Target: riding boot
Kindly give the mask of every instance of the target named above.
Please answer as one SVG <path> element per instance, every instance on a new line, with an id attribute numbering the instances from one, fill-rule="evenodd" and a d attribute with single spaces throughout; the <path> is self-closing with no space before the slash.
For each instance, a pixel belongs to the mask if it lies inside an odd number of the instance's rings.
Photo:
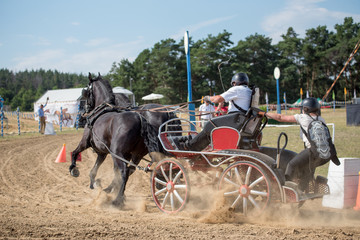
<path id="1" fill-rule="evenodd" d="M 188 150 L 186 146 L 185 147 L 185 142 L 183 141 L 179 141 L 183 139 L 179 138 L 174 138 L 173 141 L 178 151 L 179 150 Z"/>
<path id="2" fill-rule="evenodd" d="M 188 136 L 183 136 L 179 138 L 179 142 L 186 142 L 191 140 L 192 138 L 192 136 L 190 135 L 186 135 Z"/>

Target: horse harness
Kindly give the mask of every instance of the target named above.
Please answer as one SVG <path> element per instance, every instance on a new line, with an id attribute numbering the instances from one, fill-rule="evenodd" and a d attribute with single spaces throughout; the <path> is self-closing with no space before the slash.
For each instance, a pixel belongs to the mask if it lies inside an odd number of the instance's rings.
<path id="1" fill-rule="evenodd" d="M 92 135 L 105 147 L 112 156 L 119 159 L 129 165 L 144 171 L 146 172 L 150 171 L 150 168 L 153 162 L 153 160 L 152 159 L 146 167 L 144 167 L 138 166 L 138 165 L 119 156 L 115 153 L 111 151 L 107 145 L 93 132 L 93 126 L 96 120 L 102 115 L 106 113 L 112 112 L 116 112 L 120 113 L 125 111 L 129 111 L 132 109 L 124 109 L 126 108 L 121 109 L 117 108 L 114 106 L 108 103 L 104 103 L 96 107 L 92 112 L 92 113 L 87 116 L 86 115 L 87 125 L 91 131 Z M 136 113 L 140 116 L 141 124 L 143 123 L 144 118 L 140 113 Z M 94 148 L 94 147 L 91 142 L 89 143 L 93 146 L 91 147 Z"/>
<path id="2" fill-rule="evenodd" d="M 102 104 L 93 109 L 89 114 L 86 114 L 82 116 L 86 117 L 86 123 L 91 130 L 96 120 L 102 115 L 106 113 L 113 112 L 122 113 L 120 112 L 129 111 L 133 110 L 130 108 L 121 107 L 117 107 L 108 103 L 102 103 Z"/>

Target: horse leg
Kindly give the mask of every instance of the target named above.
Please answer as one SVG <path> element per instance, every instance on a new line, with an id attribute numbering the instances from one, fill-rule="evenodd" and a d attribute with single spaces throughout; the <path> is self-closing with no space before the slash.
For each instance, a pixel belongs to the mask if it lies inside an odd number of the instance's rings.
<path id="1" fill-rule="evenodd" d="M 78 168 L 76 166 L 76 160 L 79 154 L 79 153 L 83 151 L 89 147 L 90 129 L 86 127 L 84 130 L 84 133 L 82 138 L 76 149 L 72 152 L 72 158 L 71 162 L 72 162 L 69 168 L 69 170 L 72 176 L 77 177 L 80 175 Z"/>
<path id="2" fill-rule="evenodd" d="M 90 188 L 93 189 L 94 189 L 95 177 L 96 179 L 97 172 L 99 168 L 104 161 L 107 155 L 108 154 L 98 154 L 96 161 L 94 165 L 89 174 L 90 180 Z"/>
<path id="3" fill-rule="evenodd" d="M 111 193 L 109 192 L 119 190 L 114 188 L 118 186 L 117 183 L 116 175 L 117 176 L 121 175 L 121 173 L 119 173 L 117 165 L 115 161 L 114 162 L 114 168 L 113 166 L 114 172 L 114 177 L 110 185 L 103 190 L 107 193 Z M 127 155 L 123 157 L 125 158 L 125 159 L 129 161 L 129 159 L 131 156 L 132 155 Z"/>
<path id="4" fill-rule="evenodd" d="M 113 157 L 114 161 L 114 165 L 116 166 L 114 170 L 115 174 L 114 179 L 115 183 L 119 185 L 117 186 L 120 186 L 118 193 L 114 201 L 113 202 L 114 205 L 122 207 L 124 204 L 125 199 L 124 195 L 125 189 L 129 176 L 129 169 L 127 166 L 127 164 L 119 159 Z"/>
<path id="5" fill-rule="evenodd" d="M 115 176 L 118 174 L 115 162 L 114 163 L 114 177 L 112 181 L 110 185 L 103 190 L 107 193 L 113 192 L 112 191 L 116 185 L 116 180 L 115 182 L 116 177 Z"/>

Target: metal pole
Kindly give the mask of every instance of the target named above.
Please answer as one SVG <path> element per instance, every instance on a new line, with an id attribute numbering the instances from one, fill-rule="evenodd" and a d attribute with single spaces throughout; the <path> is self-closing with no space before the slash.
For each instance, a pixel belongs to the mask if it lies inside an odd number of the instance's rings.
<path id="1" fill-rule="evenodd" d="M 132 105 L 135 106 L 136 106 L 135 101 L 135 95 L 132 89 L 132 83 L 133 79 L 131 77 L 130 79 L 130 90 L 132 93 Z"/>
<path id="2" fill-rule="evenodd" d="M 279 79 L 276 79 L 277 93 L 277 113 L 280 114 L 281 114 L 281 111 L 280 98 L 279 82 Z"/>
<path id="3" fill-rule="evenodd" d="M 19 111 L 19 107 L 17 107 L 17 116 L 18 130 L 18 135 L 20 135 L 20 126 L 19 113 L 20 109 Z"/>
<path id="4" fill-rule="evenodd" d="M 76 120 L 76 130 L 78 130 L 79 121 L 80 109 L 80 102 L 78 105 L 78 108 Z"/>
<path id="5" fill-rule="evenodd" d="M 190 53 L 189 42 L 189 36 L 188 31 L 186 31 L 184 37 L 184 42 L 186 57 L 187 63 L 187 67 L 188 93 L 188 102 L 192 102 L 192 93 L 191 74 Z M 195 115 L 194 117 L 195 105 L 192 103 L 190 103 L 189 106 L 189 120 L 195 123 Z M 193 125 L 191 125 L 191 129 L 194 130 L 195 130 Z"/>
<path id="6" fill-rule="evenodd" d="M 60 126 L 60 133 L 62 130 L 62 120 L 63 118 L 62 107 L 60 107 L 60 124 L 59 122 Z"/>
<path id="7" fill-rule="evenodd" d="M 0 95 L 0 100 L 1 114 L 1 137 L 3 137 L 3 120 L 4 116 L 3 107 L 3 101 L 4 101 L 2 97 Z"/>
<path id="8" fill-rule="evenodd" d="M 280 73 L 280 69 L 277 67 L 275 67 L 274 72 L 274 78 L 276 79 L 277 95 L 277 113 L 280 114 L 281 114 L 280 96 L 279 83 Z"/>

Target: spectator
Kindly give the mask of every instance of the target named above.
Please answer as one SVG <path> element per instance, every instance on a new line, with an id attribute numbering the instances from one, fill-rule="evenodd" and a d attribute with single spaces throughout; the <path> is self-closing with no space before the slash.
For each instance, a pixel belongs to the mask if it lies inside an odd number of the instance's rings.
<path id="1" fill-rule="evenodd" d="M 204 102 L 199 108 L 199 114 L 200 112 L 199 120 L 201 121 L 200 123 L 200 127 L 204 127 L 207 121 L 208 121 L 213 117 L 214 117 L 215 108 L 214 107 L 211 103 L 210 105 L 210 101 L 204 101 Z"/>
<path id="2" fill-rule="evenodd" d="M 43 134 L 44 134 L 45 129 L 46 125 L 46 121 L 44 113 L 44 107 L 46 107 L 47 103 L 49 99 L 49 96 L 46 101 L 45 105 L 41 104 L 39 110 L 38 109 L 38 114 L 40 121 L 40 133 Z M 49 110 L 46 110 L 45 112 L 49 112 Z"/>

